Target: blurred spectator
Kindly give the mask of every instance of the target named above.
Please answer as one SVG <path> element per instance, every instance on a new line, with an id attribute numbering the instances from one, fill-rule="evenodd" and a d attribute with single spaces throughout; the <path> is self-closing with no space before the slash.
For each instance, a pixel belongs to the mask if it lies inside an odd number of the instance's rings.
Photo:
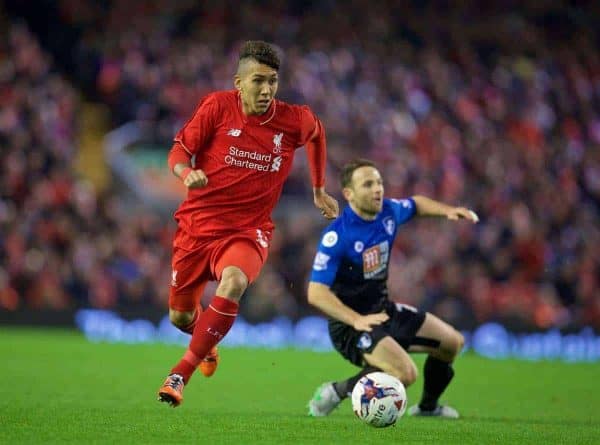
<path id="1" fill-rule="evenodd" d="M 590 325 L 600 328 L 600 99 L 599 6 L 592 2 L 578 6 L 545 2 L 489 2 L 476 6 L 434 2 L 275 2 L 220 2 L 112 1 L 98 7 L 94 1 L 58 1 L 61 21 L 57 26 L 78 29 L 79 38 L 61 63 L 76 67 L 75 78 L 86 79 L 83 91 L 111 106 L 115 126 L 134 119 L 153 122 L 166 149 L 173 134 L 207 91 L 230 87 L 239 42 L 258 37 L 280 44 L 285 50 L 281 96 L 310 104 L 326 125 L 331 159 L 338 167 L 357 155 L 379 161 L 391 198 L 420 193 L 477 209 L 483 224 L 456 229 L 436 220 L 406 226 L 393 253 L 390 292 L 394 298 L 432 310 L 459 327 L 468 327 L 492 319 L 508 321 L 525 329 Z M 1 231 L 0 306 L 14 309 L 16 292 L 22 305 L 62 307 L 78 303 L 108 308 L 120 304 L 162 304 L 166 301 L 172 225 L 154 217 L 149 209 L 133 213 L 115 191 L 99 197 L 66 166 L 74 157 L 77 95 L 51 68 L 52 62 L 22 25 L 2 29 L 0 138 L 2 143 L 0 221 Z M 296 317 L 305 311 L 305 284 L 322 222 L 308 210 L 282 206 L 270 265 L 254 288 L 245 309 L 256 320 L 281 313 Z M 307 192 L 301 157 L 284 192 L 288 199 Z M 328 182 L 337 182 L 336 171 L 330 171 Z"/>

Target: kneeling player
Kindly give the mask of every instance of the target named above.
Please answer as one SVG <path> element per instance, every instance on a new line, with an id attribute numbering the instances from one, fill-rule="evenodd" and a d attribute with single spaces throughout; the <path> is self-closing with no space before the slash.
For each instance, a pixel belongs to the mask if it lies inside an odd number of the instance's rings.
<path id="1" fill-rule="evenodd" d="M 318 388 L 309 404 L 309 415 L 314 416 L 327 416 L 344 398 L 348 397 L 357 381 L 364 375 L 379 370 L 399 378 L 406 387 L 415 382 L 418 372 L 409 352 L 423 352 L 428 354 L 424 367 L 424 390 L 420 403 L 408 409 L 410 415 L 458 418 L 459 414 L 453 407 L 439 405 L 439 398 L 454 376 L 452 363 L 463 347 L 464 337 L 451 326 L 432 314 L 421 312 L 411 306 L 393 303 L 388 299 L 387 280 L 390 254 L 399 226 L 416 216 L 440 216 L 452 220 L 467 219 L 474 223 L 478 221 L 477 215 L 467 208 L 450 206 L 422 196 L 399 200 L 385 199 L 382 177 L 372 162 L 360 159 L 347 164 L 342 173 L 343 194 L 349 204 L 341 216 L 328 226 L 321 239 L 315 259 L 308 291 L 308 301 L 330 317 L 329 330 L 332 341 L 337 351 L 354 364 L 363 368 L 358 374 L 346 380 L 325 383 Z"/>

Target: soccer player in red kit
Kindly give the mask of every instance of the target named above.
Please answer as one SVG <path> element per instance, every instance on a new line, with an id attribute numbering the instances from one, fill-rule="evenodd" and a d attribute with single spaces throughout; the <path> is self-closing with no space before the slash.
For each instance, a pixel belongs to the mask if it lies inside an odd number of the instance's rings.
<path id="1" fill-rule="evenodd" d="M 325 134 L 321 123 L 307 106 L 293 105 L 274 99 L 278 84 L 279 57 L 271 45 L 261 41 L 248 41 L 241 48 L 237 72 L 234 77 L 235 90 L 211 93 L 202 99 L 193 116 L 177 134 L 168 158 L 169 166 L 188 188 L 188 196 L 175 213 L 178 229 L 173 243 L 172 276 L 169 300 L 169 316 L 173 324 L 183 331 L 192 334 L 189 346 L 181 361 L 175 366 L 158 392 L 159 400 L 177 406 L 183 401 L 183 389 L 198 366 L 206 376 L 212 375 L 218 362 L 216 347 L 232 326 L 238 311 L 238 303 L 247 286 L 256 279 L 266 259 L 274 225 L 270 217 L 291 168 L 295 149 L 306 146 L 314 194 L 314 204 L 325 218 L 335 218 L 339 211 L 337 201 L 324 191 L 326 158 Z M 204 312 L 199 304 L 206 283 L 212 280 L 218 281 L 216 294 Z"/>

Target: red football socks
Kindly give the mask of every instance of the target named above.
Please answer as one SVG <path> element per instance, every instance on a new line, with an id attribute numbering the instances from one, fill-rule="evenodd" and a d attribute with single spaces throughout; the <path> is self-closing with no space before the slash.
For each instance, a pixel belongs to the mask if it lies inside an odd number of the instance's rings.
<path id="1" fill-rule="evenodd" d="M 216 344 L 223 339 L 233 324 L 237 315 L 239 306 L 237 302 L 221 297 L 215 296 L 208 307 L 199 317 L 196 323 L 188 349 L 184 355 L 183 359 L 172 369 L 171 373 L 176 373 L 181 375 L 186 383 L 188 382 L 197 367 L 201 361 Z"/>

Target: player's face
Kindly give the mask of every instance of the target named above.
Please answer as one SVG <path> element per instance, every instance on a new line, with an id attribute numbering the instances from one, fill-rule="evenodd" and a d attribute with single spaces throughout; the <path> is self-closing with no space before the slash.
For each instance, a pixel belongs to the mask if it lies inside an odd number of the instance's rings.
<path id="1" fill-rule="evenodd" d="M 259 115 L 265 113 L 269 107 L 277 91 L 278 85 L 278 74 L 276 70 L 266 65 L 260 63 L 254 60 L 248 60 L 234 77 L 234 81 L 236 88 L 240 91 L 243 109 L 246 114 Z"/>
<path id="2" fill-rule="evenodd" d="M 345 197 L 358 215 L 366 219 L 374 219 L 382 209 L 384 192 L 383 180 L 378 170 L 369 166 L 365 166 L 357 169 L 353 172 L 351 186 L 344 190 Z"/>

